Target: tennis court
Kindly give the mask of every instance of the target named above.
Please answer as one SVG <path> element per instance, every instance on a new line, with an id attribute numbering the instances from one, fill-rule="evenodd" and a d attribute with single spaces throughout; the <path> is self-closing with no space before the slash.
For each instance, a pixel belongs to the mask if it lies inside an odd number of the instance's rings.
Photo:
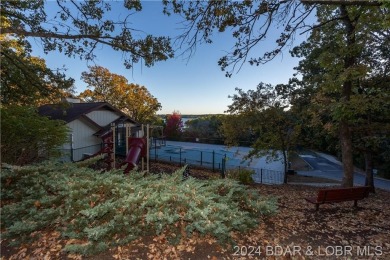
<path id="1" fill-rule="evenodd" d="M 243 168 L 252 169 L 255 173 L 252 177 L 257 182 L 275 184 L 283 183 L 284 171 L 284 167 L 282 158 L 274 160 L 269 160 L 265 157 L 254 158 L 251 160 L 246 160 L 243 158 L 247 155 L 251 148 L 245 147 L 229 147 L 222 145 L 170 141 L 166 141 L 166 144 L 162 146 L 157 145 L 152 147 L 150 151 L 150 160 L 156 159 L 166 161 L 175 162 L 184 165 L 186 164 L 200 166 L 212 169 L 218 171 L 225 169 Z"/>

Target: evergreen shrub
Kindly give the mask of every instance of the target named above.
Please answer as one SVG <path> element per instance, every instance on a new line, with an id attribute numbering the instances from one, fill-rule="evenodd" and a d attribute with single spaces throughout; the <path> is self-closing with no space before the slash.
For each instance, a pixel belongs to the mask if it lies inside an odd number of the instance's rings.
<path id="1" fill-rule="evenodd" d="M 255 172 L 254 171 L 249 169 L 244 169 L 241 168 L 237 169 L 231 169 L 227 171 L 227 177 L 234 180 L 238 181 L 242 184 L 247 185 L 254 183 L 252 176 Z"/>
<path id="2" fill-rule="evenodd" d="M 72 253 L 93 254 L 103 251 L 110 247 L 125 244 L 141 236 L 164 233 L 172 242 L 177 242 L 194 232 L 212 235 L 222 242 L 231 241 L 231 231 L 244 232 L 257 225 L 261 216 L 276 212 L 276 203 L 274 199 L 262 197 L 255 191 L 228 179 L 204 181 L 189 178 L 183 182 L 182 175 L 183 169 L 172 174 L 154 175 L 143 177 L 140 173 L 132 172 L 128 175 L 123 175 L 122 170 L 113 170 L 102 174 L 76 164 L 63 164 L 52 162 L 32 166 L 16 167 L 3 170 L 1 177 L 1 188 L 2 209 L 1 227 L 6 238 L 14 238 L 21 243 L 32 239 L 32 233 L 50 229 L 60 231 L 64 239 L 75 239 L 84 243 L 65 246 L 65 250 Z"/>

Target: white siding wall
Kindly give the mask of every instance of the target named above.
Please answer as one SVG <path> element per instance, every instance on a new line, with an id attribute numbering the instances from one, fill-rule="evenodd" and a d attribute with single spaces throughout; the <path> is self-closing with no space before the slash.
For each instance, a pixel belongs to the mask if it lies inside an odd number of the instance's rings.
<path id="1" fill-rule="evenodd" d="M 84 120 L 78 119 L 67 124 L 70 128 L 73 135 L 73 160 L 76 161 L 83 159 L 83 154 L 87 153 L 92 154 L 100 150 L 101 139 L 93 135 L 99 130 L 89 124 Z"/>
<path id="2" fill-rule="evenodd" d="M 63 144 L 63 145 L 58 148 L 60 150 L 61 154 L 59 160 L 63 162 L 70 162 L 71 160 L 71 144 L 72 136 L 71 132 L 68 136 L 67 142 Z"/>
<path id="3" fill-rule="evenodd" d="M 109 124 L 119 118 L 120 116 L 116 113 L 112 111 L 104 110 L 97 110 L 92 112 L 91 112 L 86 115 L 88 117 L 99 125 L 101 126 L 105 126 Z"/>
<path id="4" fill-rule="evenodd" d="M 71 134 L 73 138 L 73 160 L 78 161 L 82 159 L 84 154 L 91 154 L 95 153 L 100 150 L 101 144 L 101 139 L 93 135 L 95 133 L 100 129 L 93 125 L 86 120 L 81 118 L 80 118 L 67 124 L 71 130 Z M 120 117 L 118 113 L 104 109 L 91 112 L 85 115 L 97 124 L 101 126 L 106 126 Z M 70 158 L 70 153 L 71 147 L 69 142 L 62 147 L 63 150 L 67 151 L 67 153 L 64 157 Z"/>

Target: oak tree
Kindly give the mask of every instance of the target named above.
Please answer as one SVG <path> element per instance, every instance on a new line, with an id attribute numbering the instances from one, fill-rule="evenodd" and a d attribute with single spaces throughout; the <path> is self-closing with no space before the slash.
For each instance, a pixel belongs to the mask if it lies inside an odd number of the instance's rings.
<path id="1" fill-rule="evenodd" d="M 277 0 L 249 1 L 240 2 L 222 1 L 197 1 L 193 2 L 181 1 L 165 1 L 165 13 L 179 13 L 183 15 L 187 23 L 185 30 L 179 39 L 183 45 L 187 45 L 190 51 L 194 50 L 197 44 L 204 43 L 212 43 L 213 34 L 219 32 L 230 31 L 236 40 L 235 44 L 230 52 L 219 60 L 219 64 L 223 70 L 229 69 L 225 74 L 230 77 L 234 70 L 241 67 L 246 61 L 253 65 L 258 65 L 268 62 L 277 56 L 287 46 L 291 46 L 297 33 L 302 33 L 321 28 L 330 24 L 337 28 L 337 35 L 328 29 L 328 34 L 337 38 L 340 45 L 344 51 L 337 59 L 339 66 L 333 68 L 342 75 L 334 85 L 341 94 L 339 105 L 340 111 L 347 107 L 352 93 L 352 89 L 356 78 L 354 72 L 358 66 L 358 53 L 364 45 L 358 46 L 356 39 L 358 35 L 358 30 L 364 23 L 369 21 L 365 16 L 364 10 L 373 9 L 385 10 L 388 5 L 382 5 L 382 1 L 337 0 L 331 1 L 312 0 L 301 1 L 285 0 L 281 1 Z M 341 113 L 339 119 L 339 132 L 344 170 L 343 186 L 353 186 L 353 163 L 352 156 L 353 150 L 350 123 L 345 113 Z M 262 41 L 270 36 L 271 28 L 281 28 L 274 47 L 269 51 L 262 49 L 260 55 L 253 53 L 257 46 L 261 46 Z M 322 16 L 317 23 L 313 24 L 308 18 L 319 6 L 332 8 L 334 12 L 328 12 L 329 16 Z M 384 26 L 388 28 L 389 24 L 383 21 L 382 28 L 377 28 L 376 32 L 381 32 Z"/>
<path id="2" fill-rule="evenodd" d="M 40 58 L 32 56 L 29 50 L 23 46 L 23 39 L 1 35 L 0 40 L 1 48 L 0 52 L 1 64 L 1 103 L 4 105 L 14 104 L 25 105 L 38 105 L 44 103 L 53 103 L 60 101 L 62 96 L 73 91 L 73 85 L 74 79 L 66 77 L 64 73 L 59 70 L 55 71 L 48 68 L 44 60 Z"/>
<path id="3" fill-rule="evenodd" d="M 82 72 L 82 78 L 87 84 L 87 89 L 78 96 L 88 102 L 107 102 L 121 110 L 137 122 L 145 123 L 149 123 L 153 122 L 156 116 L 156 112 L 161 109 L 161 105 L 155 97 L 150 93 L 146 87 L 131 83 L 123 76 L 111 72 L 106 68 L 99 66 L 91 66 L 89 72 Z"/>
<path id="4" fill-rule="evenodd" d="M 67 94 L 62 92 L 71 88 L 73 80 L 65 77 L 64 73 L 57 69 L 50 69 L 46 67 L 43 59 L 31 57 L 31 40 L 40 44 L 45 54 L 52 52 L 60 52 L 69 57 L 78 58 L 90 61 L 95 59 L 97 50 L 106 46 L 116 51 L 122 52 L 123 61 L 126 68 L 131 68 L 133 64 L 142 61 L 145 66 L 152 66 L 155 62 L 165 60 L 174 56 L 169 37 L 157 37 L 144 33 L 131 26 L 132 13 L 143 10 L 140 1 L 127 0 L 122 3 L 123 7 L 121 11 L 124 15 L 112 20 L 115 3 L 102 0 L 96 1 L 68 1 L 64 0 L 50 1 L 22 1 L 6 0 L 0 2 L 1 35 L 2 85 L 3 91 L 2 102 L 6 103 L 11 102 L 31 102 L 38 94 L 45 97 L 52 96 L 56 97 Z"/>
<path id="5" fill-rule="evenodd" d="M 345 173 L 343 184 L 348 186 L 353 184 L 353 152 L 363 152 L 367 158 L 372 158 L 372 153 L 378 150 L 382 142 L 390 132 L 385 118 L 388 118 L 389 90 L 389 55 L 388 46 L 390 39 L 390 26 L 384 22 L 389 15 L 389 9 L 380 8 L 352 6 L 348 7 L 320 6 L 317 13 L 318 21 L 324 25 L 313 30 L 308 40 L 292 51 L 293 55 L 304 58 L 297 68 L 298 73 L 302 75 L 301 81 L 295 79 L 290 82 L 300 82 L 300 86 L 305 90 L 312 89 L 312 95 L 307 108 L 312 111 L 311 116 L 331 131 L 338 130 Z M 366 159 L 367 183 L 373 187 L 372 168 L 370 160 Z M 301 90 L 296 90 L 296 101 L 307 99 L 307 97 L 299 97 Z M 341 24 L 336 21 L 341 20 Z"/>
<path id="6" fill-rule="evenodd" d="M 249 90 L 245 92 L 241 89 L 236 89 L 239 93 L 232 96 L 232 104 L 228 106 L 228 111 L 231 116 L 227 116 L 223 122 L 222 128 L 228 144 L 235 144 L 242 132 L 250 132 L 256 137 L 247 158 L 251 158 L 255 156 L 268 156 L 269 160 L 282 158 L 285 172 L 288 170 L 288 159 L 289 153 L 295 149 L 301 129 L 299 122 L 292 112 L 288 110 L 288 106 L 285 94 L 286 90 L 281 86 L 273 86 L 269 84 L 260 83 L 255 90 Z M 285 184 L 287 181 L 287 175 L 285 175 Z"/>
<path id="7" fill-rule="evenodd" d="M 110 13 L 113 7 L 114 3 L 102 0 L 94 1 L 74 1 L 58 0 L 54 2 L 46 1 L 22 1 L 6 0 L 0 2 L 1 16 L 6 17 L 10 22 L 1 26 L 1 34 L 12 35 L 40 41 L 44 52 L 56 51 L 61 52 L 70 57 L 76 57 L 87 60 L 93 60 L 95 56 L 95 51 L 104 46 L 123 53 L 124 65 L 129 69 L 133 64 L 143 60 L 146 66 L 151 66 L 157 61 L 162 61 L 174 56 L 168 37 L 155 37 L 151 35 L 140 36 L 139 30 L 132 28 L 131 23 L 132 14 L 142 10 L 141 1 L 124 0 L 121 11 L 124 15 L 122 19 L 110 19 Z M 25 45 L 29 45 L 26 40 Z"/>

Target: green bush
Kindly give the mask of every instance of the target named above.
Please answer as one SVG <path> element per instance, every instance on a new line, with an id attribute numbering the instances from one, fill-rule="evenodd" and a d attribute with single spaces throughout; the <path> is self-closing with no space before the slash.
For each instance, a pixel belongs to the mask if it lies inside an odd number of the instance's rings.
<path id="1" fill-rule="evenodd" d="M 0 107 L 1 119 L 1 160 L 6 163 L 20 165 L 29 164 L 60 155 L 57 148 L 66 142 L 68 137 L 68 129 L 63 121 L 55 120 L 51 120 L 38 114 L 34 108 L 23 106 L 14 106 Z"/>
<path id="2" fill-rule="evenodd" d="M 245 169 L 241 169 L 241 168 L 239 169 L 231 169 L 227 171 L 227 176 L 228 178 L 236 180 L 240 182 L 241 184 L 248 185 L 253 183 L 252 175 L 255 173 L 253 170 Z"/>
<path id="3" fill-rule="evenodd" d="M 78 244 L 68 245 L 65 250 L 76 253 L 93 254 L 113 246 L 127 243 L 141 236 L 164 233 L 172 242 L 179 241 L 182 229 L 189 237 L 194 232 L 211 235 L 224 242 L 231 241 L 231 231 L 244 232 L 258 224 L 260 216 L 276 212 L 275 200 L 262 197 L 256 192 L 230 179 L 201 181 L 192 178 L 182 181 L 182 170 L 170 175 L 155 175 L 144 177 L 134 171 L 126 176 L 118 169 L 103 174 L 72 164 L 60 164 L 51 162 L 34 166 L 28 166 L 4 170 L 1 176 L 2 187 L 1 192 L 2 200 L 8 203 L 2 207 L 1 227 L 5 237 L 14 238 L 21 242 L 31 240 L 31 233 L 43 229 L 52 228 L 60 231 L 63 237 L 84 240 L 88 240 L 88 244 Z"/>

